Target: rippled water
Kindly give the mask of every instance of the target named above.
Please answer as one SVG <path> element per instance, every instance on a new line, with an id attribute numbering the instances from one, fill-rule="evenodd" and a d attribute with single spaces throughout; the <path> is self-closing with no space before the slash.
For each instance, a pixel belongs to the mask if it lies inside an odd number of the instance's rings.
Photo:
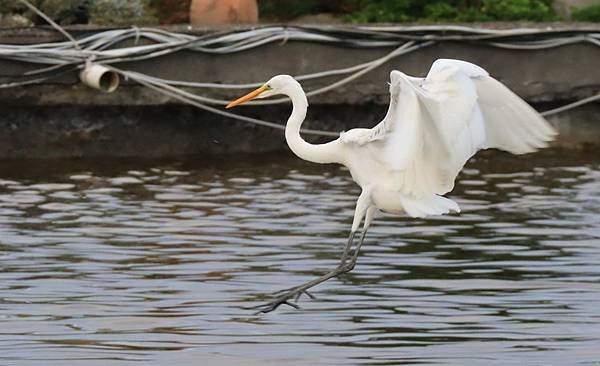
<path id="1" fill-rule="evenodd" d="M 554 150 L 522 159 L 498 153 L 485 153 L 468 165 L 451 197 L 461 204 L 462 214 L 425 220 L 390 217 L 379 218 L 370 232 L 356 271 L 315 288 L 316 300 L 301 300 L 302 309 L 281 308 L 271 314 L 256 316 L 244 307 L 260 304 L 263 294 L 303 282 L 335 266 L 349 228 L 358 191 L 343 168 L 308 164 L 293 158 L 233 157 L 221 161 L 199 158 L 189 161 L 25 161 L 0 163 L 0 364 L 5 365 L 349 365 L 448 364 L 453 365 L 600 364 L 600 160 L 588 155 Z"/>

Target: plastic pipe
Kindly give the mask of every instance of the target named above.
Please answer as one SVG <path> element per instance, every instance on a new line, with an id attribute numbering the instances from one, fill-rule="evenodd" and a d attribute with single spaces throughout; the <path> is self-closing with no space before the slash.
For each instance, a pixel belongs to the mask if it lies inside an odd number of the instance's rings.
<path id="1" fill-rule="evenodd" d="M 102 91 L 108 93 L 115 91 L 119 85 L 120 79 L 117 73 L 101 65 L 90 63 L 92 64 L 87 64 L 80 74 L 80 78 L 83 83 L 91 87 Z"/>

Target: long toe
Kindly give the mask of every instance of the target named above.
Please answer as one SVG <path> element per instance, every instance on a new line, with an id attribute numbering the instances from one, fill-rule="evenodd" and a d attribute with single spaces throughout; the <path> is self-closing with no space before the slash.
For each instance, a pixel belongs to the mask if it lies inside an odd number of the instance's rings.
<path id="1" fill-rule="evenodd" d="M 289 293 L 295 292 L 300 286 L 295 286 L 293 287 L 284 289 L 273 292 L 272 295 L 276 296 L 280 296 L 284 294 Z"/>
<path id="2" fill-rule="evenodd" d="M 307 290 L 303 290 L 305 291 L 298 291 L 295 296 L 295 300 L 296 302 L 300 299 L 303 294 L 310 298 L 311 299 L 316 299 L 316 296 L 315 296 Z"/>
<path id="3" fill-rule="evenodd" d="M 261 313 L 267 313 L 271 312 L 275 310 L 280 306 L 283 305 L 287 305 L 296 309 L 300 309 L 300 306 L 292 302 L 288 301 L 288 299 L 279 298 L 277 299 L 267 303 L 251 308 L 258 311 L 254 314 L 257 315 Z"/>

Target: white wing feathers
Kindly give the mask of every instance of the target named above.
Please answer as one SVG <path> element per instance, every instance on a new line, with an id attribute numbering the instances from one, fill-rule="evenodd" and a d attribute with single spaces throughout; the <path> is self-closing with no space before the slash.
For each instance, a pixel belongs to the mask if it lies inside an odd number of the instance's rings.
<path id="1" fill-rule="evenodd" d="M 382 122 L 370 130 L 350 131 L 342 137 L 342 142 L 362 144 L 378 141 L 383 144 L 382 162 L 393 171 L 399 189 L 404 193 L 419 197 L 431 194 L 444 194 L 452 190 L 456 176 L 470 157 L 482 148 L 498 148 L 517 154 L 528 153 L 545 146 L 557 134 L 538 113 L 520 98 L 478 66 L 463 61 L 444 59 L 435 61 L 425 79 L 410 77 L 398 71 L 392 71 L 390 88 L 391 100 L 388 112 Z"/>
<path id="2" fill-rule="evenodd" d="M 479 93 L 479 104 L 484 117 L 487 137 L 485 147 L 498 148 L 516 154 L 521 154 L 534 151 L 538 148 L 546 147 L 548 142 L 552 140 L 556 134 L 555 130 L 551 127 L 539 113 L 501 83 L 489 77 L 474 81 Z"/>

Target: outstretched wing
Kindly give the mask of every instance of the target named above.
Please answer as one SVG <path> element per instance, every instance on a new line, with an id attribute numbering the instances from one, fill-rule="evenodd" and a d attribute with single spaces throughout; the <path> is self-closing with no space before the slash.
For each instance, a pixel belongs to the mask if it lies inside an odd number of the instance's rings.
<path id="1" fill-rule="evenodd" d="M 398 187 L 404 193 L 419 197 L 425 194 L 444 194 L 453 189 L 455 178 L 468 159 L 481 148 L 498 148 L 517 154 L 528 153 L 545 146 L 557 134 L 536 111 L 502 84 L 488 75 L 484 69 L 464 61 L 441 59 L 435 61 L 425 79 L 413 78 L 398 71 L 392 71 L 390 90 L 391 96 L 390 107 L 384 120 L 372 129 L 357 136 L 349 136 L 354 143 L 362 144 L 379 140 L 383 144 L 380 160 L 396 173 Z"/>

